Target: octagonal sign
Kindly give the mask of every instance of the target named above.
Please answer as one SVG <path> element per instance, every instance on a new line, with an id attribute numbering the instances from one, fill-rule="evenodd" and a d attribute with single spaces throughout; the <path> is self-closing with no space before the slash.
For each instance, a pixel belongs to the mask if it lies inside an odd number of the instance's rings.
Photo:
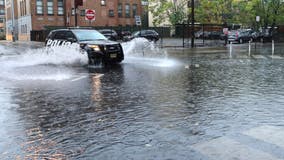
<path id="1" fill-rule="evenodd" d="M 95 10 L 90 9 L 86 9 L 85 12 L 85 20 L 94 21 L 95 20 L 95 16 L 96 16 Z"/>

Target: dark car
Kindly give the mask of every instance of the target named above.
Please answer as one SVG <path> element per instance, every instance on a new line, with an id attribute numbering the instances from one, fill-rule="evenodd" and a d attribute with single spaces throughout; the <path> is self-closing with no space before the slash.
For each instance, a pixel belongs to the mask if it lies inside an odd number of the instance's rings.
<path id="1" fill-rule="evenodd" d="M 118 36 L 120 40 L 125 41 L 129 41 L 131 38 L 131 32 L 129 31 L 118 31 L 117 34 L 118 32 Z"/>
<path id="2" fill-rule="evenodd" d="M 224 38 L 220 36 L 222 36 L 222 32 L 218 31 L 211 31 L 209 34 L 209 39 L 219 39 Z"/>
<path id="3" fill-rule="evenodd" d="M 118 35 L 116 31 L 111 29 L 100 29 L 102 30 L 97 30 L 110 40 L 117 41 L 119 39 Z"/>
<path id="4" fill-rule="evenodd" d="M 141 31 L 137 31 L 132 34 L 132 38 L 142 37 L 148 39 L 149 41 L 153 41 L 155 42 L 159 40 L 159 38 L 160 38 L 158 33 L 154 30 L 139 30 Z"/>
<path id="5" fill-rule="evenodd" d="M 263 33 L 258 31 L 255 31 L 251 34 L 252 36 L 253 41 L 261 41 L 261 40 L 263 37 Z"/>
<path id="6" fill-rule="evenodd" d="M 88 57 L 89 61 L 89 64 L 97 64 L 101 63 L 105 64 L 112 63 L 119 63 L 124 59 L 124 55 L 122 47 L 120 43 L 108 40 L 104 35 L 95 30 L 83 29 L 60 29 L 58 30 L 54 30 L 50 32 L 46 40 L 45 45 L 48 47 L 57 46 L 70 45 L 73 43 L 77 43 L 79 44 L 81 49 L 87 52 Z"/>
<path id="7" fill-rule="evenodd" d="M 201 30 L 197 31 L 195 34 L 195 38 L 200 39 L 208 39 L 209 37 L 210 32 Z"/>
<path id="8" fill-rule="evenodd" d="M 234 31 L 229 31 L 228 37 L 228 41 L 231 42 L 235 42 L 242 43 L 250 41 L 252 38 L 252 33 L 251 35 L 252 31 L 250 30 L 232 30 Z"/>
<path id="9" fill-rule="evenodd" d="M 252 33 L 253 40 L 255 41 L 264 42 L 262 43 L 267 42 L 271 42 L 273 39 L 273 34 L 274 36 L 276 35 L 276 31 L 271 29 L 272 28 L 265 28 L 267 29 L 263 29 L 260 31 L 256 31 Z"/>

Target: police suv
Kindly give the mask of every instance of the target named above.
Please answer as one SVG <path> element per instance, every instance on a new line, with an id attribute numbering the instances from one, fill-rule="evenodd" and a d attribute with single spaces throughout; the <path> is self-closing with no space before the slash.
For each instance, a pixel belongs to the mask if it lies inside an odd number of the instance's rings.
<path id="1" fill-rule="evenodd" d="M 97 64 L 101 63 L 105 64 L 114 63 L 119 63 L 124 60 L 124 55 L 122 47 L 120 43 L 113 41 L 108 40 L 106 37 L 97 31 L 93 29 L 57 29 L 59 30 L 55 30 L 51 31 L 46 39 L 45 44 L 46 47 L 61 46 L 66 46 L 74 44 L 72 43 L 77 43 L 79 44 L 81 49 L 87 53 L 89 61 L 89 64 Z"/>

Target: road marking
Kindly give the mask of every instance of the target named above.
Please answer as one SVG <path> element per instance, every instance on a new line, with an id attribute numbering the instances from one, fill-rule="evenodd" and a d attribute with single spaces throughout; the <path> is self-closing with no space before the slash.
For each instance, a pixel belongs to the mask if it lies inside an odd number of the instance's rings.
<path id="1" fill-rule="evenodd" d="M 253 58 L 258 59 L 267 59 L 265 56 L 261 55 L 252 55 Z"/>
<path id="2" fill-rule="evenodd" d="M 284 134 L 284 128 L 273 126 L 262 126 L 260 127 L 254 128 L 248 131 L 242 133 L 244 134 L 252 137 L 269 143 L 274 144 L 283 148 L 284 148 L 284 138 L 283 140 Z"/>
<path id="3" fill-rule="evenodd" d="M 226 137 L 222 137 L 207 142 L 194 145 L 193 148 L 197 151 L 206 156 L 211 160 L 281 160 L 269 154 L 259 150 L 254 149 L 248 146 L 234 140 L 230 139 Z"/>
<path id="4" fill-rule="evenodd" d="M 81 76 L 77 78 L 71 80 L 72 82 L 80 80 L 86 78 L 88 76 Z"/>
<path id="5" fill-rule="evenodd" d="M 283 57 L 275 55 L 274 55 L 269 56 L 273 59 L 283 59 Z"/>
<path id="6" fill-rule="evenodd" d="M 102 77 L 103 76 L 105 75 L 103 74 L 92 74 L 94 75 L 93 78 L 98 79 Z"/>

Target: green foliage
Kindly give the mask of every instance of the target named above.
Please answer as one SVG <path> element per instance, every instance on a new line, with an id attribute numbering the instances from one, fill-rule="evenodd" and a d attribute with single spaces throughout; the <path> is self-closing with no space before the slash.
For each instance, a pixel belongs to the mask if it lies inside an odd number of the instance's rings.
<path id="1" fill-rule="evenodd" d="M 275 26 L 279 24 L 284 24 L 284 2 L 281 0 L 195 0 L 195 21 L 200 23 L 219 24 L 227 23 L 232 24 L 240 24 L 245 27 L 254 27 L 256 28 L 262 26 L 264 27 L 269 26 Z M 153 15 L 154 19 L 153 21 L 154 25 L 158 25 L 168 20 L 172 25 L 177 23 L 181 23 L 187 21 L 187 15 L 189 11 L 187 7 L 187 0 L 177 0 L 176 4 L 171 0 L 149 0 L 150 4 L 149 9 Z M 256 21 L 256 16 L 260 16 L 260 21 L 258 24 Z"/>
<path id="2" fill-rule="evenodd" d="M 231 13 L 232 13 L 231 10 L 232 0 L 216 0 L 212 1 L 204 0 L 199 0 L 196 6 L 195 5 L 196 11 L 196 20 L 197 22 L 206 23 L 216 23 L 221 24 L 228 21 L 228 19 L 232 16 Z"/>
<path id="3" fill-rule="evenodd" d="M 174 25 L 178 23 L 182 23 L 186 20 L 187 16 L 187 10 L 186 3 L 187 5 L 187 0 L 180 0 L 176 3 L 172 2 L 174 1 L 162 0 L 149 0 L 149 5 L 150 3 L 149 10 L 153 16 L 153 23 L 156 27 L 157 26 L 165 22 L 169 22 L 172 25 Z"/>
<path id="4" fill-rule="evenodd" d="M 220 0 L 209 1 L 207 0 L 200 0 L 200 5 L 199 5 L 196 13 L 199 21 L 203 23 L 220 23 L 224 22 L 241 24 L 248 27 L 265 26 L 270 26 L 279 24 L 283 23 L 284 17 L 284 3 L 281 3 L 281 0 L 226 0 L 228 1 Z M 261 21 L 257 24 L 256 20 L 256 16 L 260 16 Z"/>

